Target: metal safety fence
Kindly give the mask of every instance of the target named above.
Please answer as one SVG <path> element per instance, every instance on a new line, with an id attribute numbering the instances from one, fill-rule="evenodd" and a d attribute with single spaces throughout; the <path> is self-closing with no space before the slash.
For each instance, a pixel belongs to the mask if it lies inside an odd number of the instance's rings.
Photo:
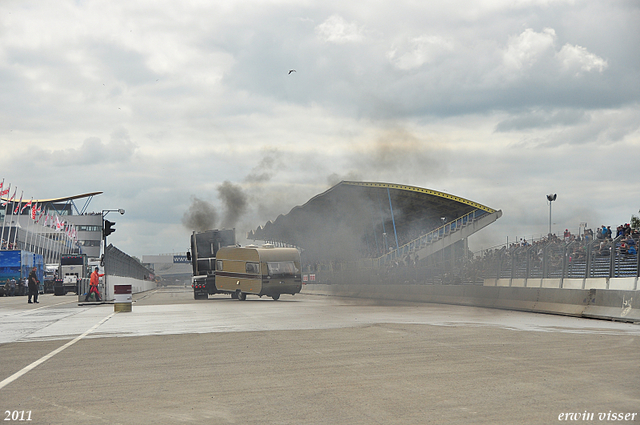
<path id="1" fill-rule="evenodd" d="M 142 265 L 139 261 L 116 248 L 112 245 L 109 245 L 105 251 L 104 262 L 105 273 L 110 276 L 115 276 L 128 277 L 140 280 L 148 280 L 152 274 L 152 272 Z"/>
<path id="2" fill-rule="evenodd" d="M 481 277 L 485 279 L 576 278 L 594 278 L 637 277 L 640 269 L 640 258 L 635 247 L 636 241 L 630 241 L 622 236 L 612 239 L 598 239 L 591 241 L 550 242 L 492 250 L 475 259 L 475 263 L 481 265 Z"/>
<path id="3" fill-rule="evenodd" d="M 635 247 L 639 242 L 634 240 L 631 244 L 622 236 L 615 239 L 597 239 L 593 241 L 541 241 L 532 245 L 505 247 L 484 251 L 478 256 L 465 251 L 464 245 L 448 247 L 426 258 L 414 261 L 410 255 L 387 263 L 381 267 L 369 262 L 333 264 L 329 267 L 307 266 L 303 272 L 313 274 L 315 283 L 371 283 L 466 284 L 483 285 L 485 279 L 541 279 L 638 277 L 640 268 L 640 258 Z"/>

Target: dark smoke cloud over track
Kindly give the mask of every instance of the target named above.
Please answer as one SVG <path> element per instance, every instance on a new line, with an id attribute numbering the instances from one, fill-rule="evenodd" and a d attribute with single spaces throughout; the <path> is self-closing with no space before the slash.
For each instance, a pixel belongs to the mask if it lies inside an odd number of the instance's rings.
<path id="1" fill-rule="evenodd" d="M 190 230 L 201 231 L 215 228 L 218 215 L 214 206 L 208 202 L 193 196 L 192 198 L 192 202 L 189 208 L 184 214 L 182 220 L 183 225 Z"/>

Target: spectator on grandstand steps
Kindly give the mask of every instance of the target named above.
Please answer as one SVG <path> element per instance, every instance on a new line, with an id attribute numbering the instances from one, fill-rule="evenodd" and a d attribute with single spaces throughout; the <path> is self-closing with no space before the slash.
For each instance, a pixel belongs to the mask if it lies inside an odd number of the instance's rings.
<path id="1" fill-rule="evenodd" d="M 569 232 L 568 229 L 565 229 L 564 234 L 564 241 L 567 242 L 568 242 L 571 236 L 570 230 Z"/>
<path id="2" fill-rule="evenodd" d="M 632 236 L 628 235 L 623 241 L 624 245 L 625 243 L 627 247 L 627 252 L 625 252 L 629 255 L 636 255 L 637 253 L 636 242 Z"/>

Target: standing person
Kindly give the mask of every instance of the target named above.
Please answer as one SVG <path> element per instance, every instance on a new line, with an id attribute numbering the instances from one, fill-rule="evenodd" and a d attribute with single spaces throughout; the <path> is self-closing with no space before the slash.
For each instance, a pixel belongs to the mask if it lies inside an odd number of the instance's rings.
<path id="1" fill-rule="evenodd" d="M 85 302 L 88 302 L 90 297 L 91 293 L 95 293 L 96 300 L 98 301 L 102 301 L 98 290 L 99 281 L 99 277 L 101 277 L 105 275 L 99 273 L 99 269 L 97 266 L 94 271 L 91 275 L 90 278 L 90 290 L 85 298 Z"/>
<path id="2" fill-rule="evenodd" d="M 32 295 L 33 297 L 33 303 L 39 303 L 38 298 L 39 286 L 40 282 L 37 276 L 37 268 L 33 267 L 28 277 L 28 303 L 32 303 Z"/>

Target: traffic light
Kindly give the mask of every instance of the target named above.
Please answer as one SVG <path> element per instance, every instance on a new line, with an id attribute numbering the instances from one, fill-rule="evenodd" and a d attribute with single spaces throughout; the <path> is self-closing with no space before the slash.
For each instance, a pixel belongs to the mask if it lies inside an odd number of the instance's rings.
<path id="1" fill-rule="evenodd" d="M 104 220 L 103 236 L 105 237 L 116 231 L 116 229 L 112 227 L 116 224 L 115 222 L 111 222 L 107 220 Z"/>

